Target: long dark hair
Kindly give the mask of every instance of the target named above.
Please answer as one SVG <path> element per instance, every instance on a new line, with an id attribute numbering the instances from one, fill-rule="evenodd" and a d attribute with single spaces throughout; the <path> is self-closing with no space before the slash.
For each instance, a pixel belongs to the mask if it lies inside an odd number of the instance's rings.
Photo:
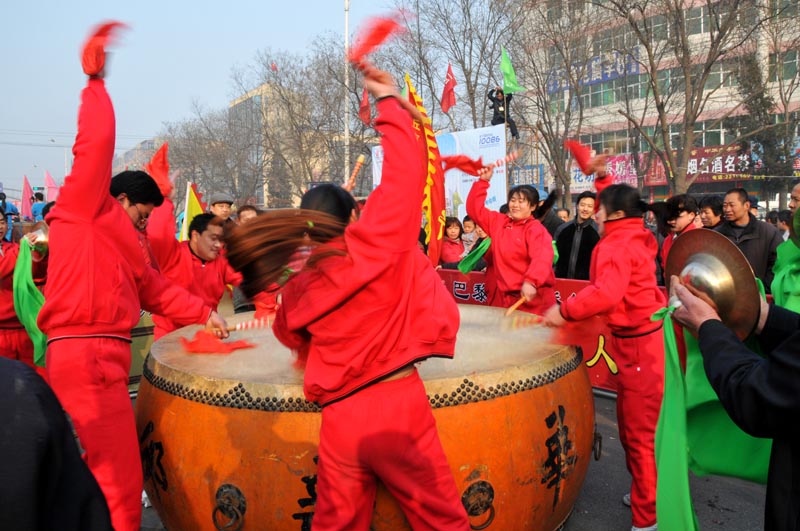
<path id="1" fill-rule="evenodd" d="M 642 218 L 647 211 L 651 209 L 649 205 L 642 200 L 638 190 L 626 184 L 613 184 L 604 189 L 600 194 L 598 198 L 601 205 L 604 206 L 607 213 L 622 211 L 625 218 L 636 217 Z"/>
<path id="2" fill-rule="evenodd" d="M 266 212 L 247 224 L 235 227 L 227 237 L 227 259 L 234 269 L 242 273 L 244 280 L 241 287 L 246 296 L 251 297 L 264 290 L 273 283 L 284 284 L 290 275 L 297 271 L 289 271 L 287 265 L 296 251 L 305 246 L 314 246 L 325 243 L 342 234 L 346 224 L 329 214 L 320 211 L 300 209 L 285 209 Z M 306 265 L 310 267 L 320 260 L 329 256 L 345 254 L 343 250 L 332 248 L 315 251 Z"/>

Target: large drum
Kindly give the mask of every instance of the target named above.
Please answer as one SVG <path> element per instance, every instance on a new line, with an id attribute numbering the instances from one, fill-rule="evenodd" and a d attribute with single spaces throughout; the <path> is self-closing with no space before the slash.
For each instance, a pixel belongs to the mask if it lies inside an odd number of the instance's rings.
<path id="1" fill-rule="evenodd" d="M 155 343 L 147 360 L 137 402 L 137 423 L 145 474 L 145 489 L 168 530 L 309 530 L 316 498 L 316 465 L 321 417 L 318 407 L 302 398 L 302 373 L 292 367 L 292 356 L 268 330 L 235 333 L 259 346 L 227 355 L 187 354 L 181 349 L 179 337 L 193 335 L 195 326 L 172 333 Z M 431 359 L 419 365 L 449 464 L 473 528 L 502 531 L 555 530 L 566 520 L 582 486 L 590 459 L 594 428 L 594 410 L 590 383 L 580 355 L 572 348 L 547 343 L 549 331 L 538 326 L 518 327 L 498 309 L 460 306 L 462 321 L 454 360 Z M 410 529 L 401 511 L 385 489 L 379 489 L 372 526 L 375 531 Z M 240 314 L 235 319 L 251 318 L 253 314 Z"/>

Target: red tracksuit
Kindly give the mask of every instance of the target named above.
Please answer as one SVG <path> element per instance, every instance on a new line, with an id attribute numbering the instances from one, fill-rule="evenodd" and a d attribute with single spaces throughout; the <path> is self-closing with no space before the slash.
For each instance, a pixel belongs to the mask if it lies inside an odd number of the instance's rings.
<path id="1" fill-rule="evenodd" d="M 440 257 L 440 263 L 458 263 L 462 258 L 464 251 L 464 244 L 460 239 L 456 240 L 452 240 L 445 236 L 442 240 L 442 245 Z"/>
<path id="2" fill-rule="evenodd" d="M 3 253 L 0 257 L 0 356 L 21 361 L 34 368 L 33 359 L 33 345 L 26 331 L 20 322 L 15 312 L 13 298 L 13 275 L 19 251 L 19 245 L 4 241 L 0 245 Z"/>
<path id="3" fill-rule="evenodd" d="M 140 529 L 142 473 L 133 411 L 127 389 L 130 362 L 130 332 L 139 320 L 140 307 L 155 313 L 170 315 L 186 324 L 206 322 L 211 310 L 202 301 L 167 280 L 146 264 L 138 236 L 129 216 L 109 192 L 114 145 L 115 123 L 112 105 L 102 79 L 90 79 L 82 93 L 72 173 L 61 188 L 57 206 L 50 213 L 47 220 L 50 226 L 48 279 L 45 289 L 45 303 L 38 317 L 39 328 L 48 336 L 47 368 L 50 384 L 72 420 L 85 452 L 85 458 L 105 495 L 116 531 L 131 531 Z"/>
<path id="4" fill-rule="evenodd" d="M 175 238 L 174 232 L 175 222 L 173 213 L 174 206 L 171 200 L 165 198 L 164 203 L 153 211 L 148 223 L 147 230 L 148 242 L 161 272 L 165 277 L 201 298 L 205 304 L 216 310 L 227 285 L 240 285 L 242 277 L 230 267 L 225 257 L 221 254 L 214 260 L 206 262 L 199 258 L 191 251 L 188 241 L 178 242 Z M 178 328 L 182 325 L 162 315 L 153 314 L 153 320 L 155 324 L 154 339 L 158 339 L 164 335 Z"/>
<path id="5" fill-rule="evenodd" d="M 333 246 L 346 252 L 346 256 L 331 256 L 291 277 L 284 287 L 273 330 L 286 346 L 308 352 L 304 383 L 305 397 L 323 406 L 317 479 L 317 500 L 313 530 L 368 530 L 378 478 L 383 482 L 398 500 L 415 530 L 470 530 L 470 526 L 439 440 L 427 395 L 416 371 L 402 379 L 382 381 L 385 377 L 430 356 L 452 357 L 460 318 L 457 307 L 425 255 L 417 247 L 419 209 L 422 202 L 426 160 L 415 135 L 409 115 L 393 97 L 378 101 L 379 116 L 374 125 L 381 135 L 385 155 L 381 185 L 373 191 L 359 221 L 348 225 L 343 236 L 317 249 Z"/>
<path id="6" fill-rule="evenodd" d="M 555 303 L 553 262 L 554 256 L 551 236 L 541 223 L 532 216 L 524 220 L 514 221 L 509 216 L 488 210 L 485 204 L 489 182 L 482 179 L 477 179 L 471 189 L 467 199 L 467 214 L 491 237 L 492 261 L 488 268 L 493 270 L 496 288 L 490 302 L 491 306 L 510 307 L 520 298 L 520 291 L 525 280 L 531 283 L 537 288 L 536 298 L 522 305 L 520 309 L 536 314 L 541 314 Z"/>
<path id="7" fill-rule="evenodd" d="M 664 345 L 659 323 L 650 322 L 650 316 L 666 304 L 663 294 L 657 286 L 655 274 L 655 258 L 658 248 L 655 238 L 644 226 L 641 218 L 625 218 L 605 223 L 605 233 L 593 251 L 590 270 L 590 285 L 561 303 L 561 315 L 568 320 L 581 320 L 599 314 L 606 315 L 612 335 L 605 348 L 609 355 L 616 360 L 619 370 L 617 385 L 617 410 L 620 438 L 626 453 L 626 464 L 632 476 L 631 503 L 634 527 L 647 527 L 656 523 L 656 469 L 654 451 L 654 437 L 663 394 L 664 362 Z"/>

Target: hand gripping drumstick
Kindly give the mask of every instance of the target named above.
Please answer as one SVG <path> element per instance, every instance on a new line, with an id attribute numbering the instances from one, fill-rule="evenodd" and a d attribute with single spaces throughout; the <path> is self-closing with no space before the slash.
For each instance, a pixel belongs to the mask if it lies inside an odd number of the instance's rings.
<path id="1" fill-rule="evenodd" d="M 271 321 L 268 319 L 253 319 L 255 320 L 246 321 L 227 327 L 228 332 L 256 329 L 269 328 L 271 327 Z"/>

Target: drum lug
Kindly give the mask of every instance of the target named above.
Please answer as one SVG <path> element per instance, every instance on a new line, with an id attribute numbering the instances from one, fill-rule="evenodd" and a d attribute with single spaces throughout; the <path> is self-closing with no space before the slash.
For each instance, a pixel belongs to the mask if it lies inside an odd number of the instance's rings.
<path id="1" fill-rule="evenodd" d="M 215 528 L 219 531 L 240 531 L 244 523 L 244 515 L 246 511 L 246 503 L 244 495 L 239 488 L 234 485 L 228 484 L 224 484 L 218 488 L 216 495 L 216 505 L 212 513 L 212 518 Z"/>
<path id="2" fill-rule="evenodd" d="M 597 426 L 595 423 L 595 428 L 592 448 L 595 461 L 599 461 L 601 457 L 602 453 L 602 436 L 597 430 Z"/>
<path id="3" fill-rule="evenodd" d="M 493 506 L 494 494 L 494 490 L 492 486 L 488 481 L 480 480 L 470 485 L 462 495 L 461 501 L 469 517 L 475 517 L 483 515 L 488 511 L 488 515 L 484 517 L 485 521 L 478 525 L 470 523 L 471 529 L 476 530 L 481 530 L 485 529 L 493 522 L 495 515 L 495 509 Z"/>

